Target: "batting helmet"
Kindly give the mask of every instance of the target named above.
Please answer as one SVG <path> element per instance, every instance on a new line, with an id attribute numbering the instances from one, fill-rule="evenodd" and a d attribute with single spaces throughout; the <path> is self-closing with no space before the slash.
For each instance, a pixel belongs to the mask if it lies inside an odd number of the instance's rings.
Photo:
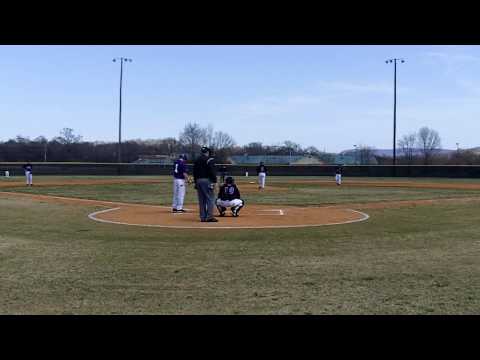
<path id="1" fill-rule="evenodd" d="M 225 180 L 226 184 L 234 184 L 234 178 L 230 176 L 226 177 Z"/>
<path id="2" fill-rule="evenodd" d="M 205 146 L 204 145 L 201 149 L 201 153 L 206 154 L 206 153 L 210 153 L 211 150 L 207 147 Z"/>

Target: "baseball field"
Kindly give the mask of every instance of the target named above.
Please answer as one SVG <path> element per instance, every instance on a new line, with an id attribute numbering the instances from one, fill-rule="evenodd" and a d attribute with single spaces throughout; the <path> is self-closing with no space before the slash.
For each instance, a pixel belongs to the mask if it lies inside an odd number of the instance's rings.
<path id="1" fill-rule="evenodd" d="M 23 177 L 0 178 L 0 314 L 479 314 L 480 308 L 480 179 L 344 178 L 342 186 L 336 186 L 333 178 L 315 177 L 268 177 L 265 191 L 258 191 L 254 177 L 236 179 L 246 205 L 237 219 L 228 215 L 215 223 L 199 223 L 195 189 L 190 185 L 186 198 L 187 214 L 171 214 L 172 180 L 166 176 L 68 176 L 34 176 L 34 187 L 25 187 Z"/>

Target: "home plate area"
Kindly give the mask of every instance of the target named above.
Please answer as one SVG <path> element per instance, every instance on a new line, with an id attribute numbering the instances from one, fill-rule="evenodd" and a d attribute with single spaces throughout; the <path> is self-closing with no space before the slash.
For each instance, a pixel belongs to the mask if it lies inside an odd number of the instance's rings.
<path id="1" fill-rule="evenodd" d="M 224 217 L 216 217 L 219 221 L 215 223 L 200 222 L 198 211 L 198 205 L 192 204 L 185 207 L 187 213 L 172 213 L 170 207 L 139 205 L 133 205 L 119 204 L 119 206 L 95 212 L 89 215 L 90 219 L 100 222 L 123 225 L 169 228 L 188 228 L 209 229 L 242 228 L 279 228 L 302 227 L 342 224 L 362 221 L 368 219 L 367 214 L 351 209 L 327 207 L 303 207 L 260 205 L 248 205 L 241 209 L 238 217 L 233 217 L 229 210 Z M 215 214 L 218 214 L 215 208 Z"/>

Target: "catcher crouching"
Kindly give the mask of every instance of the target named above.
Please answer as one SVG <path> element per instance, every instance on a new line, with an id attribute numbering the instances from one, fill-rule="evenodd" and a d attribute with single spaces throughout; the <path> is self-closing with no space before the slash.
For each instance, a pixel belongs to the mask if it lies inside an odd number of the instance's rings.
<path id="1" fill-rule="evenodd" d="M 225 183 L 221 185 L 219 190 L 218 197 L 216 200 L 216 205 L 218 210 L 221 217 L 225 216 L 226 209 L 231 207 L 232 216 L 237 217 L 239 214 L 240 209 L 244 206 L 244 200 L 241 199 L 239 190 L 234 181 L 233 177 L 229 176 L 225 178 Z"/>

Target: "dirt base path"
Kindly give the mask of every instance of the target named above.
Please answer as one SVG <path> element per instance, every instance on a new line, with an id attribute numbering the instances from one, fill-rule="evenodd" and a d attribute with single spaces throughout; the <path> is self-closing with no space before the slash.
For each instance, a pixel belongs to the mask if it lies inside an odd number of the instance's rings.
<path id="1" fill-rule="evenodd" d="M 40 179 L 34 179 L 34 186 L 37 187 L 62 186 L 79 185 L 99 185 L 122 184 L 154 184 L 165 183 L 165 180 L 151 179 L 84 179 L 70 179 L 66 178 L 59 181 L 44 181 Z M 26 187 L 25 182 L 21 181 L 0 181 L 0 188 L 15 187 Z"/>
<path id="2" fill-rule="evenodd" d="M 218 223 L 204 223 L 200 222 L 196 205 L 189 205 L 186 213 L 171 213 L 170 209 L 155 207 L 150 208 L 133 206 L 121 207 L 101 211 L 88 215 L 92 220 L 125 225 L 130 225 L 154 227 L 181 228 L 227 229 L 236 228 L 252 229 L 259 228 L 282 228 L 305 227 L 342 224 L 366 220 L 369 215 L 354 210 L 342 208 L 332 209 L 333 208 L 311 207 L 271 206 L 249 205 L 242 209 L 239 217 L 233 217 L 228 211 L 224 217 L 217 217 Z"/>
<path id="3" fill-rule="evenodd" d="M 80 186 L 103 185 L 113 185 L 117 184 L 121 185 L 162 184 L 170 184 L 172 180 L 162 179 L 63 179 L 60 181 L 44 181 L 40 180 L 34 181 L 34 187 L 47 187 L 70 186 Z M 4 188 L 25 188 L 26 186 L 23 181 L 0 181 L 0 189 Z M 240 189 L 242 192 L 253 193 L 260 191 L 256 183 L 247 182 L 241 182 Z M 262 190 L 262 192 L 275 192 L 289 190 L 284 187 L 278 186 L 269 186 Z M 193 184 L 187 185 L 193 189 Z"/>
<path id="4" fill-rule="evenodd" d="M 352 186 L 359 187 L 392 187 L 415 188 L 442 189 L 472 190 L 480 190 L 480 183 L 446 183 L 424 182 L 393 181 L 360 181 L 348 179 L 347 180 L 343 179 L 341 187 L 348 187 Z M 309 185 L 330 186 L 335 187 L 336 185 L 334 180 L 330 181 L 326 180 L 292 180 L 287 183 L 302 185 Z M 277 180 L 278 183 L 283 185 L 285 182 Z"/>
<path id="5" fill-rule="evenodd" d="M 480 183 L 446 183 L 424 182 L 400 181 L 373 181 L 355 180 L 350 178 L 343 180 L 342 185 L 344 187 L 354 186 L 369 187 L 395 187 L 418 188 L 441 189 L 480 190 Z M 58 181 L 43 181 L 41 177 L 34 181 L 34 186 L 38 187 L 82 185 L 92 185 L 135 184 L 161 184 L 170 183 L 171 179 L 127 179 L 70 179 L 66 178 Z M 289 179 L 285 181 L 277 178 L 273 181 L 267 181 L 266 189 L 262 190 L 267 192 L 274 191 L 281 191 L 288 190 L 284 185 L 303 185 L 336 186 L 335 181 L 321 179 L 295 180 Z M 251 192 L 258 191 L 257 181 L 247 180 L 241 177 L 236 178 L 241 190 Z M 25 187 L 24 181 L 0 181 L 0 188 Z"/>
<path id="6" fill-rule="evenodd" d="M 100 222 L 124 225 L 171 228 L 203 228 L 207 229 L 238 228 L 250 229 L 255 228 L 283 228 L 306 227 L 343 224 L 367 220 L 370 216 L 358 210 L 394 208 L 453 203 L 458 204 L 476 202 L 480 202 L 480 197 L 436 199 L 432 200 L 415 200 L 346 204 L 311 207 L 300 207 L 281 205 L 261 205 L 251 204 L 242 209 L 239 217 L 232 217 L 230 213 L 223 217 L 218 217 L 219 223 L 200 223 L 198 213 L 198 206 L 194 204 L 186 205 L 187 213 L 172 213 L 170 207 L 94 200 L 9 192 L 0 192 L 0 197 L 23 198 L 54 203 L 94 205 L 108 208 L 88 215 L 90 219 Z"/>
<path id="7" fill-rule="evenodd" d="M 193 204 L 186 206 L 187 213 L 172 213 L 170 207 L 82 199 L 8 192 L 0 192 L 0 197 L 23 198 L 54 203 L 94 205 L 108 208 L 88 215 L 90 219 L 101 222 L 125 225 L 171 228 L 183 228 L 190 229 L 194 228 L 219 229 L 242 228 L 246 229 L 261 228 L 285 228 L 318 226 L 342 224 L 362 221 L 368 219 L 368 215 L 358 211 L 344 207 L 339 208 L 327 207 L 298 207 L 279 205 L 257 205 L 251 204 L 242 209 L 239 217 L 233 217 L 229 211 L 225 217 L 218 217 L 219 223 L 200 223 L 197 204 Z"/>

